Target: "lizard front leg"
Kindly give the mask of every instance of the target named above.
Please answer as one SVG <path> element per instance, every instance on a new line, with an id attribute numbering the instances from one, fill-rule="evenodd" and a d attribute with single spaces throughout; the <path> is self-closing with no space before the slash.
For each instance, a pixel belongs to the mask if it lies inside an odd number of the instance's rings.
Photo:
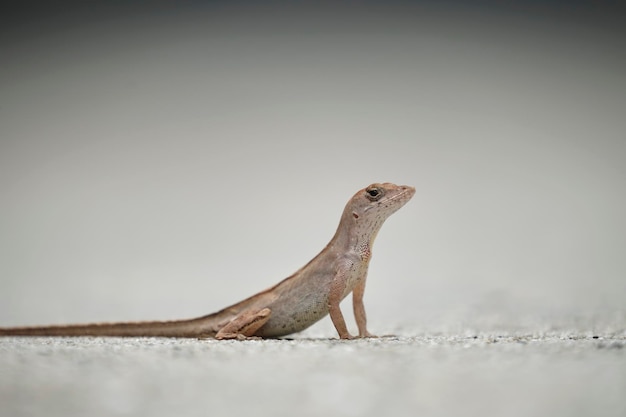
<path id="1" fill-rule="evenodd" d="M 328 306 L 331 319 L 341 339 L 352 339 L 353 337 L 348 331 L 344 318 L 339 305 L 343 297 L 346 286 L 346 272 L 339 270 L 330 285 Z"/>
<path id="2" fill-rule="evenodd" d="M 260 310 L 251 310 L 243 312 L 234 318 L 220 329 L 216 334 L 215 338 L 220 340 L 225 339 L 235 339 L 242 340 L 253 337 L 255 332 L 263 326 L 269 319 L 271 315 L 271 310 L 268 308 L 264 308 Z"/>
<path id="3" fill-rule="evenodd" d="M 353 309 L 355 318 L 358 328 L 359 333 L 359 337 L 377 337 L 370 333 L 367 329 L 367 322 L 365 309 L 363 301 L 364 292 L 365 288 L 366 277 L 364 276 L 355 287 L 353 291 Z"/>

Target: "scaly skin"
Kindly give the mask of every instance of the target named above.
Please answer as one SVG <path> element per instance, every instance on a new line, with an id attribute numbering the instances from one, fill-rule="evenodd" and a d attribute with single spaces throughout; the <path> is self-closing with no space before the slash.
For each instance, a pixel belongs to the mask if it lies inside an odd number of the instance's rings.
<path id="1" fill-rule="evenodd" d="M 270 288 L 213 314 L 189 320 L 93 324 L 32 327 L 0 328 L 0 336 L 104 336 L 127 337 L 181 337 L 229 339 L 242 339 L 255 337 L 270 338 L 288 335 L 303 330 L 329 314 L 340 338 L 349 339 L 354 338 L 348 331 L 339 303 L 349 294 L 353 293 L 353 308 L 360 338 L 373 336 L 367 330 L 363 297 L 373 241 L 385 220 L 412 198 L 415 192 L 413 187 L 384 183 L 377 183 L 359 191 L 349 200 L 343 212 L 340 223 L 333 238 L 319 254 L 297 272 Z"/>

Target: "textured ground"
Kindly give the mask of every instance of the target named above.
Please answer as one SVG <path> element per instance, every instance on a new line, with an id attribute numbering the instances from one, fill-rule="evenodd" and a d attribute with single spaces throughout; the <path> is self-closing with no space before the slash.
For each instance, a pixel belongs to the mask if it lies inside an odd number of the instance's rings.
<path id="1" fill-rule="evenodd" d="M 50 416 L 171 415 L 202 416 L 216 414 L 268 416 L 291 415 L 309 416 L 330 415 L 412 415 L 603 416 L 626 416 L 626 332 L 595 334 L 573 330 L 538 334 L 527 333 L 427 334 L 411 337 L 386 337 L 378 339 L 349 341 L 315 339 L 236 341 L 147 339 L 59 338 L 0 338 L 0 415 L 5 416 L 46 415 Z"/>

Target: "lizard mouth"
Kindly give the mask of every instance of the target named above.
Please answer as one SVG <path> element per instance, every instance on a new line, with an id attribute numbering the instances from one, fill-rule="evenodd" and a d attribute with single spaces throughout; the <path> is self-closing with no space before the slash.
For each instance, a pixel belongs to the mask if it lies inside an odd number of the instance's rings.
<path id="1" fill-rule="evenodd" d="M 412 198 L 415 193 L 415 189 L 414 187 L 406 186 L 401 186 L 405 189 L 403 191 L 389 198 L 390 201 L 400 200 L 404 200 L 407 201 Z"/>

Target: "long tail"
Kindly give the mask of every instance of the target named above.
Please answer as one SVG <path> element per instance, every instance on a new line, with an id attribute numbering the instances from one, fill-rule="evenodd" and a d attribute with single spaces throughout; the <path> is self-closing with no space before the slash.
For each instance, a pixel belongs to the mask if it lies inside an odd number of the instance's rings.
<path id="1" fill-rule="evenodd" d="M 195 319 L 171 321 L 126 322 L 114 323 L 105 323 L 25 327 L 0 328 L 0 336 L 65 336 L 69 337 L 90 336 L 133 337 L 159 337 L 202 338 L 214 337 L 216 333 L 214 324 L 216 320 L 213 314 Z"/>

